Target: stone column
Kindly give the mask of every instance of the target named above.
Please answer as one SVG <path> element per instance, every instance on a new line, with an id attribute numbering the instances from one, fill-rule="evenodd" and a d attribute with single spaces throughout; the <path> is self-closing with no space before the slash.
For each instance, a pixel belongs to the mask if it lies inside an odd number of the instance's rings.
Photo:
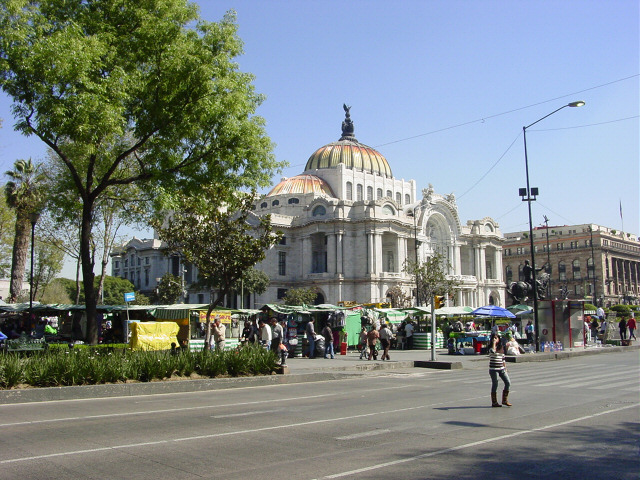
<path id="1" fill-rule="evenodd" d="M 398 255 L 396 268 L 397 272 L 402 272 L 403 267 L 406 259 L 406 238 L 399 236 L 397 238 L 397 249 Z"/>
<path id="2" fill-rule="evenodd" d="M 366 246 L 367 244 L 366 253 L 366 266 L 367 264 L 366 273 L 369 274 L 373 274 L 373 250 L 374 252 L 373 243 L 373 234 L 369 232 L 366 232 Z"/>
<path id="3" fill-rule="evenodd" d="M 485 279 L 486 281 L 486 252 L 485 249 L 487 248 L 483 245 L 479 247 L 479 252 L 480 274 L 480 280 L 484 281 Z"/>
<path id="4" fill-rule="evenodd" d="M 378 233 L 373 233 L 374 255 L 374 273 L 379 274 L 383 271 L 383 263 L 382 240 L 382 235 Z"/>
<path id="5" fill-rule="evenodd" d="M 311 246 L 311 239 L 308 235 L 302 238 L 300 255 L 302 260 L 301 265 L 301 278 L 304 279 L 307 275 L 311 273 L 311 259 L 312 255 Z"/>
<path id="6" fill-rule="evenodd" d="M 327 240 L 327 273 L 332 274 L 336 274 L 336 234 L 329 233 Z"/>
<path id="7" fill-rule="evenodd" d="M 344 270 L 343 269 L 343 232 L 336 233 L 336 274 L 343 274 Z"/>

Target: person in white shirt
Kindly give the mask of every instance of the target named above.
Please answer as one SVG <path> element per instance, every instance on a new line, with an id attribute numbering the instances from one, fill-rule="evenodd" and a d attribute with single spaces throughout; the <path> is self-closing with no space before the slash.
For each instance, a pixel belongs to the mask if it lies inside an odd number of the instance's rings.
<path id="1" fill-rule="evenodd" d="M 413 341 L 414 327 L 412 321 L 408 321 L 405 327 L 406 347 L 408 349 L 412 349 L 413 347 Z"/>
<path id="2" fill-rule="evenodd" d="M 262 343 L 268 351 L 271 347 L 272 333 L 271 327 L 262 320 L 259 321 L 260 336 Z"/>
<path id="3" fill-rule="evenodd" d="M 390 360 L 389 351 L 391 339 L 393 336 L 393 334 L 389 327 L 387 323 L 383 323 L 380 332 L 380 341 L 383 348 L 383 353 L 381 359 L 384 360 Z"/>

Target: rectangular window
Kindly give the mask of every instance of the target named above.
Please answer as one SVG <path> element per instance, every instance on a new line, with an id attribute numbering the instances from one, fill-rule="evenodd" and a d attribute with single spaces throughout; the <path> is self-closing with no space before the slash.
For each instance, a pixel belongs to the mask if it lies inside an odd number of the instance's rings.
<path id="1" fill-rule="evenodd" d="M 277 291 L 277 299 L 279 300 L 283 299 L 286 295 L 287 289 L 285 288 L 278 288 Z"/>
<path id="2" fill-rule="evenodd" d="M 145 270 L 145 286 L 149 286 L 150 277 L 149 274 L 149 269 Z"/>
<path id="3" fill-rule="evenodd" d="M 119 268 L 119 264 L 120 262 L 116 260 L 114 263 L 114 268 L 118 269 Z"/>
<path id="4" fill-rule="evenodd" d="M 558 250 L 564 250 L 564 243 L 560 243 L 556 244 L 557 251 Z"/>
<path id="5" fill-rule="evenodd" d="M 278 252 L 278 271 L 279 275 L 284 276 L 286 275 L 286 252 Z"/>

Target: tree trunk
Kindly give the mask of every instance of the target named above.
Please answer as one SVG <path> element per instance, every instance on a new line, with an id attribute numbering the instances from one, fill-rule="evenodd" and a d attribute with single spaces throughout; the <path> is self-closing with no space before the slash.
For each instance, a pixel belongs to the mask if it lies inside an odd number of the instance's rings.
<path id="1" fill-rule="evenodd" d="M 85 295 L 85 305 L 87 321 L 86 340 L 87 344 L 97 344 L 98 340 L 97 315 L 97 305 L 94 284 L 94 267 L 92 255 L 91 244 L 92 212 L 93 206 L 91 200 L 85 199 L 83 206 L 80 241 L 80 254 L 82 265 L 83 279 L 83 283 Z"/>
<path id="2" fill-rule="evenodd" d="M 28 216 L 21 212 L 17 212 L 15 227 L 15 234 L 12 257 L 11 279 L 10 288 L 10 294 L 9 303 L 15 303 L 22 290 L 25 274 L 26 261 L 29 250 L 29 244 L 31 224 Z"/>
<path id="3" fill-rule="evenodd" d="M 81 268 L 81 259 L 79 255 L 77 259 L 76 270 L 76 286 L 75 305 L 78 305 L 80 302 L 81 284 L 80 280 Z"/>

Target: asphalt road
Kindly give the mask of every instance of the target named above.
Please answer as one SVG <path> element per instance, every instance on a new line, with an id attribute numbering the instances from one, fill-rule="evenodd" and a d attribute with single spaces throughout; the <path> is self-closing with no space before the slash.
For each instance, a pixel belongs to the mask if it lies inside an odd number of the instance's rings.
<path id="1" fill-rule="evenodd" d="M 373 372 L 341 380 L 162 395 L 0 405 L 0 477 L 4 479 L 252 479 L 442 479 L 638 479 L 640 470 L 640 356 L 637 351 L 578 357 L 560 361 L 513 364 L 508 367 L 512 382 L 511 407 L 491 408 L 489 397 L 490 379 L 483 362 L 462 370 L 405 369 Z"/>

